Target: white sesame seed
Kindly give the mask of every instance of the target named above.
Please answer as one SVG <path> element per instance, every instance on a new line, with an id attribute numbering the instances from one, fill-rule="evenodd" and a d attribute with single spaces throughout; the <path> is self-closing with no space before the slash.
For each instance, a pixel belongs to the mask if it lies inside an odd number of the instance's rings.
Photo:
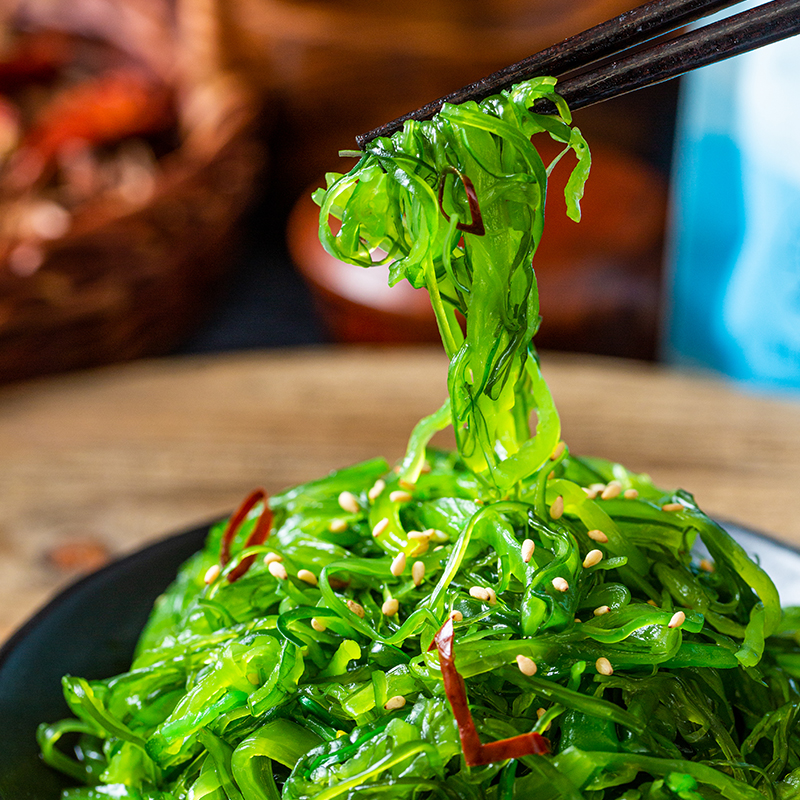
<path id="1" fill-rule="evenodd" d="M 319 583 L 315 574 L 309 570 L 305 569 L 300 569 L 297 574 L 297 577 L 301 580 L 313 586 L 315 586 Z"/>
<path id="2" fill-rule="evenodd" d="M 637 490 L 633 488 L 628 488 L 623 494 L 624 499 L 634 499 L 638 498 L 639 494 Z"/>
<path id="3" fill-rule="evenodd" d="M 606 500 L 616 498 L 622 491 L 621 482 L 613 480 L 603 489 L 600 495 L 601 499 Z"/>
<path id="4" fill-rule="evenodd" d="M 351 599 L 347 599 L 347 606 L 349 610 L 361 618 L 364 618 L 365 612 L 363 606 Z"/>
<path id="5" fill-rule="evenodd" d="M 393 576 L 398 577 L 405 570 L 406 564 L 406 555 L 404 552 L 400 552 L 393 560 L 390 567 L 390 571 Z"/>
<path id="6" fill-rule="evenodd" d="M 601 616 L 609 613 L 611 609 L 608 605 L 603 605 L 594 609 L 593 614 L 595 616 Z"/>
<path id="7" fill-rule="evenodd" d="M 684 510 L 684 506 L 680 503 L 668 503 L 661 506 L 662 511 L 669 512 L 675 512 L 679 511 Z"/>
<path id="8" fill-rule="evenodd" d="M 221 572 L 221 568 L 219 564 L 215 564 L 209 567 L 204 576 L 204 581 L 206 584 L 210 584 L 218 578 Z"/>
<path id="9" fill-rule="evenodd" d="M 421 561 L 415 561 L 412 567 L 412 579 L 415 586 L 419 586 L 423 582 L 425 574 L 425 564 Z"/>
<path id="10" fill-rule="evenodd" d="M 415 556 L 419 556 L 425 553 L 429 548 L 429 541 L 426 539 L 422 539 L 420 540 L 412 540 L 409 542 L 413 545 L 413 549 L 408 555 Z"/>
<path id="11" fill-rule="evenodd" d="M 442 531 L 437 529 L 430 528 L 423 532 L 427 533 L 430 537 L 430 538 L 437 542 L 442 543 L 448 542 L 450 537 L 446 533 Z"/>
<path id="12" fill-rule="evenodd" d="M 712 561 L 703 557 L 699 562 L 699 566 L 701 570 L 705 571 L 710 573 L 715 571 L 715 567 Z"/>
<path id="13" fill-rule="evenodd" d="M 595 499 L 598 493 L 596 489 L 592 489 L 588 487 L 581 487 L 589 499 Z"/>
<path id="14" fill-rule="evenodd" d="M 279 554 L 274 552 L 270 552 L 265 555 L 263 560 L 265 564 L 269 564 L 275 562 L 283 562 L 283 557 Z"/>
<path id="15" fill-rule="evenodd" d="M 331 521 L 328 527 L 329 531 L 336 533 L 340 533 L 346 531 L 349 527 L 347 521 L 338 518 Z"/>
<path id="16" fill-rule="evenodd" d="M 386 486 L 385 481 L 378 479 L 368 492 L 368 496 L 371 501 L 376 500 L 384 490 Z"/>
<path id="17" fill-rule="evenodd" d="M 521 546 L 521 556 L 524 562 L 528 564 L 531 560 L 535 549 L 535 543 L 532 539 L 526 538 L 523 542 Z"/>
<path id="18" fill-rule="evenodd" d="M 463 619 L 463 613 L 457 610 L 453 610 L 450 614 L 450 619 L 456 622 L 461 622 Z"/>
<path id="19" fill-rule="evenodd" d="M 407 533 L 407 539 L 422 540 L 428 541 L 431 537 L 431 534 L 429 530 L 424 531 L 411 531 Z"/>
<path id="20" fill-rule="evenodd" d="M 552 519 L 559 519 L 563 515 L 564 509 L 564 504 L 563 497 L 559 495 L 553 502 L 550 508 L 550 515 Z"/>
<path id="21" fill-rule="evenodd" d="M 348 491 L 342 491 L 338 497 L 338 505 L 345 511 L 355 514 L 360 511 L 360 507 L 354 494 Z"/>
<path id="22" fill-rule="evenodd" d="M 561 592 L 565 592 L 569 589 L 569 585 L 567 581 L 562 577 L 557 577 L 552 580 L 552 585 L 556 590 Z"/>
<path id="23" fill-rule="evenodd" d="M 594 483 L 589 485 L 589 489 L 598 493 L 602 492 L 606 488 L 606 484 L 602 483 Z"/>
<path id="24" fill-rule="evenodd" d="M 565 441 L 559 441 L 550 456 L 550 460 L 557 460 L 563 453 L 566 447 Z"/>
<path id="25" fill-rule="evenodd" d="M 497 601 L 496 594 L 495 590 L 490 587 L 486 587 L 486 591 L 488 594 L 488 601 L 490 605 L 494 605 Z"/>
<path id="26" fill-rule="evenodd" d="M 313 629 L 318 632 L 323 632 L 328 628 L 325 622 L 319 618 L 313 617 L 310 624 Z"/>
<path id="27" fill-rule="evenodd" d="M 613 668 L 609 660 L 605 657 L 599 657 L 595 663 L 595 666 L 598 673 L 602 675 L 609 676 L 613 674 Z"/>
<path id="28" fill-rule="evenodd" d="M 280 580 L 285 580 L 289 577 L 286 568 L 282 563 L 277 561 L 269 562 L 268 568 L 270 573 L 276 578 Z"/>
<path id="29" fill-rule="evenodd" d="M 598 529 L 594 529 L 587 532 L 587 536 L 594 541 L 601 543 L 608 543 L 608 536 L 602 531 Z"/>
<path id="30" fill-rule="evenodd" d="M 519 669 L 524 675 L 529 676 L 535 675 L 537 671 L 537 665 L 532 659 L 522 654 L 517 654 L 515 659 Z"/>
<path id="31" fill-rule="evenodd" d="M 604 555 L 602 551 L 598 549 L 593 549 L 587 553 L 582 563 L 584 568 L 590 568 L 598 564 L 603 559 Z"/>
<path id="32" fill-rule="evenodd" d="M 381 535 L 389 526 L 389 522 L 388 518 L 382 518 L 374 527 L 372 533 L 375 538 Z"/>
<path id="33" fill-rule="evenodd" d="M 470 588 L 469 593 L 471 597 L 484 601 L 488 601 L 490 596 L 486 588 L 478 586 L 474 586 Z"/>
<path id="34" fill-rule="evenodd" d="M 384 615 L 389 617 L 394 616 L 397 612 L 399 608 L 399 601 L 395 598 L 388 598 L 382 605 L 381 610 Z"/>
<path id="35" fill-rule="evenodd" d="M 385 709 L 390 711 L 395 710 L 402 708 L 406 705 L 406 699 L 401 695 L 397 695 L 388 699 L 384 706 Z"/>
<path id="36" fill-rule="evenodd" d="M 411 493 L 407 491 L 395 490 L 390 493 L 389 498 L 391 502 L 401 503 L 405 502 L 409 502 L 413 497 Z"/>
<path id="37" fill-rule="evenodd" d="M 679 610 L 673 614 L 668 625 L 669 628 L 674 628 L 679 627 L 686 621 L 686 616 L 684 612 Z"/>

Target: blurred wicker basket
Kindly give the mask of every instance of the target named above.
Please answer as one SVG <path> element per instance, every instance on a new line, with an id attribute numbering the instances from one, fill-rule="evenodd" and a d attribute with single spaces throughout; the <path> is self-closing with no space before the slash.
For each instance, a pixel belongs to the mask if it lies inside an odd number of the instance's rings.
<path id="1" fill-rule="evenodd" d="M 216 22 L 202 3 L 179 3 L 177 12 L 162 0 L 96 0 L 85 4 L 71 0 L 20 0 L 16 10 L 27 26 L 70 29 L 71 33 L 101 38 L 127 50 L 175 88 L 178 109 L 177 147 L 158 161 L 157 179 L 147 202 L 136 207 L 89 201 L 78 208 L 65 235 L 43 243 L 40 262 L 28 270 L 15 269 L 8 262 L 0 264 L 0 382 L 162 353 L 174 348 L 200 322 L 229 263 L 238 220 L 249 202 L 264 161 L 263 149 L 256 137 L 258 106 L 234 73 L 223 68 L 216 44 Z"/>

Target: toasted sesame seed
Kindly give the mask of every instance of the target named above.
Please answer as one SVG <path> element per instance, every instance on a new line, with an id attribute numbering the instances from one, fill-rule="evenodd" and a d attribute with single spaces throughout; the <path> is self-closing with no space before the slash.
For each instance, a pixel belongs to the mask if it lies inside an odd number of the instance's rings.
<path id="1" fill-rule="evenodd" d="M 382 613 L 386 616 L 394 616 L 397 612 L 399 608 L 399 601 L 395 598 L 388 598 L 382 605 L 381 609 Z"/>
<path id="2" fill-rule="evenodd" d="M 274 552 L 270 552 L 265 555 L 263 560 L 265 564 L 269 564 L 275 562 L 283 562 L 283 557 L 279 554 Z"/>
<path id="3" fill-rule="evenodd" d="M 531 560 L 535 549 L 535 543 L 532 539 L 526 538 L 523 542 L 521 546 L 521 556 L 524 562 L 528 564 Z"/>
<path id="4" fill-rule="evenodd" d="M 566 447 L 565 441 L 559 441 L 550 456 L 550 460 L 557 460 L 563 453 Z"/>
<path id="5" fill-rule="evenodd" d="M 415 561 L 412 567 L 412 579 L 415 586 L 419 586 L 423 582 L 425 574 L 425 564 L 421 561 Z"/>
<path id="6" fill-rule="evenodd" d="M 430 473 L 432 468 L 431 467 L 430 463 L 426 460 L 427 461 L 424 461 L 420 469 L 421 473 Z"/>
<path id="7" fill-rule="evenodd" d="M 583 623 L 582 622 L 582 621 L 578 616 L 574 617 L 574 623 L 579 624 Z"/>
<path id="8" fill-rule="evenodd" d="M 395 490 L 390 493 L 389 497 L 391 502 L 395 502 L 400 503 L 409 502 L 413 497 L 411 493 L 407 491 Z"/>
<path id="9" fill-rule="evenodd" d="M 488 601 L 490 596 L 486 588 L 478 586 L 474 586 L 470 588 L 469 593 L 473 598 L 478 599 L 484 601 Z"/>
<path id="10" fill-rule="evenodd" d="M 565 592 L 569 589 L 569 585 L 567 581 L 562 577 L 557 577 L 552 580 L 552 585 L 556 590 L 561 592 Z"/>
<path id="11" fill-rule="evenodd" d="M 388 699 L 384 706 L 385 709 L 390 711 L 395 710 L 402 708 L 406 705 L 406 700 L 404 696 L 400 695 L 396 695 Z"/>
<path id="12" fill-rule="evenodd" d="M 646 603 L 654 607 L 658 607 L 658 605 L 654 600 L 650 599 Z"/>
<path id="13" fill-rule="evenodd" d="M 413 549 L 408 555 L 415 556 L 419 556 L 425 553 L 429 548 L 429 541 L 426 539 L 422 539 L 420 540 L 411 540 L 410 544 L 414 545 Z"/>
<path id="14" fill-rule="evenodd" d="M 496 604 L 497 600 L 496 593 L 494 589 L 490 587 L 486 587 L 486 591 L 488 595 L 488 601 L 490 605 Z"/>
<path id="15" fill-rule="evenodd" d="M 286 568 L 282 563 L 277 561 L 269 562 L 268 568 L 270 573 L 276 578 L 280 580 L 285 580 L 289 577 Z"/>
<path id="16" fill-rule="evenodd" d="M 377 538 L 379 536 L 389 527 L 389 522 L 388 518 L 382 518 L 374 527 L 372 532 L 373 536 Z"/>
<path id="17" fill-rule="evenodd" d="M 537 665 L 532 659 L 522 654 L 517 654 L 515 659 L 520 672 L 527 676 L 532 676 L 536 674 L 537 670 Z"/>
<path id="18" fill-rule="evenodd" d="M 605 490 L 607 484 L 601 483 L 594 483 L 589 485 L 589 489 L 599 493 Z"/>
<path id="19" fill-rule="evenodd" d="M 616 498 L 622 491 L 622 487 L 619 481 L 612 480 L 600 494 L 601 499 L 606 500 Z"/>
<path id="20" fill-rule="evenodd" d="M 351 599 L 347 599 L 347 606 L 349 610 L 361 618 L 364 618 L 365 614 L 363 606 Z"/>
<path id="21" fill-rule="evenodd" d="M 448 542 L 450 537 L 444 532 L 440 530 L 432 528 L 430 528 L 423 532 L 426 533 L 435 541 L 441 543 Z"/>
<path id="22" fill-rule="evenodd" d="M 331 521 L 328 527 L 329 531 L 336 533 L 340 533 L 346 531 L 349 527 L 347 521 L 338 518 Z"/>
<path id="23" fill-rule="evenodd" d="M 604 555 L 602 551 L 598 549 L 593 549 L 587 553 L 582 563 L 584 568 L 590 568 L 598 564 L 603 559 Z"/>
<path id="24" fill-rule="evenodd" d="M 454 622 L 461 622 L 463 619 L 463 613 L 457 610 L 452 610 L 449 616 Z"/>
<path id="25" fill-rule="evenodd" d="M 546 709 L 540 706 L 537 710 L 537 718 L 540 719 L 546 713 Z"/>
<path id="26" fill-rule="evenodd" d="M 559 519 L 563 515 L 564 509 L 564 504 L 563 497 L 559 495 L 553 502 L 550 508 L 550 515 L 552 519 Z"/>
<path id="27" fill-rule="evenodd" d="M 210 584 L 218 578 L 221 572 L 221 568 L 219 564 L 215 564 L 209 567 L 204 576 L 204 581 L 206 584 Z"/>
<path id="28" fill-rule="evenodd" d="M 634 499 L 638 498 L 639 494 L 638 489 L 630 488 L 624 491 L 623 496 L 626 499 Z"/>
<path id="29" fill-rule="evenodd" d="M 710 573 L 715 571 L 715 567 L 712 561 L 703 557 L 699 562 L 699 566 L 701 570 L 705 571 Z"/>
<path id="30" fill-rule="evenodd" d="M 595 499 L 598 493 L 596 489 L 592 489 L 589 487 L 581 487 L 589 499 Z"/>
<path id="31" fill-rule="evenodd" d="M 342 491 L 338 497 L 338 505 L 345 511 L 355 514 L 360 511 L 360 506 L 354 494 L 348 491 Z"/>
<path id="32" fill-rule="evenodd" d="M 404 552 L 400 552 L 393 560 L 390 567 L 390 573 L 396 577 L 402 574 L 406 566 L 406 555 Z"/>
<path id="33" fill-rule="evenodd" d="M 314 573 L 307 569 L 300 569 L 297 574 L 297 577 L 301 580 L 315 587 L 318 583 L 318 579 Z"/>
<path id="34" fill-rule="evenodd" d="M 608 605 L 603 605 L 594 609 L 593 614 L 595 616 L 601 616 L 609 613 L 611 609 Z"/>
<path id="35" fill-rule="evenodd" d="M 249 683 L 256 686 L 260 685 L 260 679 L 258 674 L 254 672 L 250 672 L 246 676 Z"/>
<path id="36" fill-rule="evenodd" d="M 668 503 L 661 506 L 661 510 L 667 512 L 674 512 L 684 510 L 684 506 L 680 503 L 674 502 L 676 503 Z"/>
<path id="37" fill-rule="evenodd" d="M 602 675 L 609 676 L 613 674 L 613 668 L 609 660 L 605 657 L 599 657 L 595 663 L 595 666 L 598 673 Z"/>
<path id="38" fill-rule="evenodd" d="M 668 625 L 669 628 L 674 628 L 679 627 L 686 621 L 686 616 L 684 612 L 679 610 L 673 614 Z"/>
<path id="39" fill-rule="evenodd" d="M 410 491 L 414 489 L 416 485 L 415 483 L 401 478 L 398 482 L 401 487 L 406 490 Z"/>
<path id="40" fill-rule="evenodd" d="M 372 501 L 376 500 L 384 490 L 386 486 L 385 481 L 381 479 L 378 479 L 368 492 L 368 498 Z"/>
<path id="41" fill-rule="evenodd" d="M 433 552 L 437 552 L 442 550 L 444 549 L 444 545 L 439 545 L 434 548 Z"/>
<path id="42" fill-rule="evenodd" d="M 552 470 L 548 475 L 548 480 L 553 480 L 556 476 L 556 474 L 554 470 Z"/>
<path id="43" fill-rule="evenodd" d="M 407 533 L 407 539 L 423 540 L 427 541 L 431 538 L 431 534 L 429 530 L 424 531 L 411 531 Z"/>
<path id="44" fill-rule="evenodd" d="M 602 531 L 598 529 L 594 529 L 587 532 L 587 536 L 594 541 L 601 543 L 608 543 L 608 536 Z"/>
<path id="45" fill-rule="evenodd" d="M 327 624 L 322 620 L 318 618 L 314 617 L 310 621 L 311 626 L 315 631 L 320 632 L 324 632 L 327 628 Z"/>

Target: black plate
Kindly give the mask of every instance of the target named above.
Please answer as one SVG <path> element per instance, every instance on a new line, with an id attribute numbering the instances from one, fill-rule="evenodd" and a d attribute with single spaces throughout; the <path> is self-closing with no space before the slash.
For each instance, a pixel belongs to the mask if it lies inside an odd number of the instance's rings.
<path id="1" fill-rule="evenodd" d="M 69 587 L 32 618 L 0 649 L 0 800 L 57 800 L 60 789 L 72 784 L 48 768 L 40 761 L 34 733 L 40 722 L 57 720 L 69 714 L 61 693 L 60 678 L 65 672 L 93 679 L 111 676 L 129 668 L 136 641 L 156 597 L 169 585 L 181 563 L 202 546 L 208 531 L 207 525 L 164 540 L 104 568 Z M 756 556 L 778 586 L 784 605 L 800 605 L 800 552 L 760 534 L 725 522 L 725 526 L 750 553 Z"/>

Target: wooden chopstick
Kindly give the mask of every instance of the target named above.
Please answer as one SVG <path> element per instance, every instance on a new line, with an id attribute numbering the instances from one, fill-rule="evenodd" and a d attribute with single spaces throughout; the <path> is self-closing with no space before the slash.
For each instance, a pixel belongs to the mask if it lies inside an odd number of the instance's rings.
<path id="1" fill-rule="evenodd" d="M 596 72 L 591 69 L 576 77 L 559 82 L 558 90 L 574 109 L 670 79 L 690 70 L 795 34 L 798 21 L 797 0 L 775 0 L 766 5 L 699 29 L 676 39 L 600 65 Z M 374 138 L 393 135 L 408 120 L 430 119 L 446 102 L 455 103 L 481 99 L 536 75 L 552 75 L 559 77 L 630 49 L 721 9 L 737 4 L 740 0 L 654 0 L 576 35 L 357 137 L 357 145 L 362 149 Z M 537 111 L 546 112 L 552 108 L 545 104 L 537 106 Z M 748 25 L 755 25 L 759 30 L 752 36 Z M 714 38 L 715 34 L 722 39 L 721 46 Z M 686 36 L 691 38 L 677 46 Z"/>
<path id="2" fill-rule="evenodd" d="M 557 89 L 573 110 L 671 79 L 687 72 L 781 40 L 800 33 L 800 0 L 773 0 L 765 4 L 697 29 L 670 40 L 603 64 L 580 75 L 559 82 Z M 546 113 L 550 104 L 537 104 L 535 110 Z M 796 102 L 789 97 L 785 102 Z"/>

